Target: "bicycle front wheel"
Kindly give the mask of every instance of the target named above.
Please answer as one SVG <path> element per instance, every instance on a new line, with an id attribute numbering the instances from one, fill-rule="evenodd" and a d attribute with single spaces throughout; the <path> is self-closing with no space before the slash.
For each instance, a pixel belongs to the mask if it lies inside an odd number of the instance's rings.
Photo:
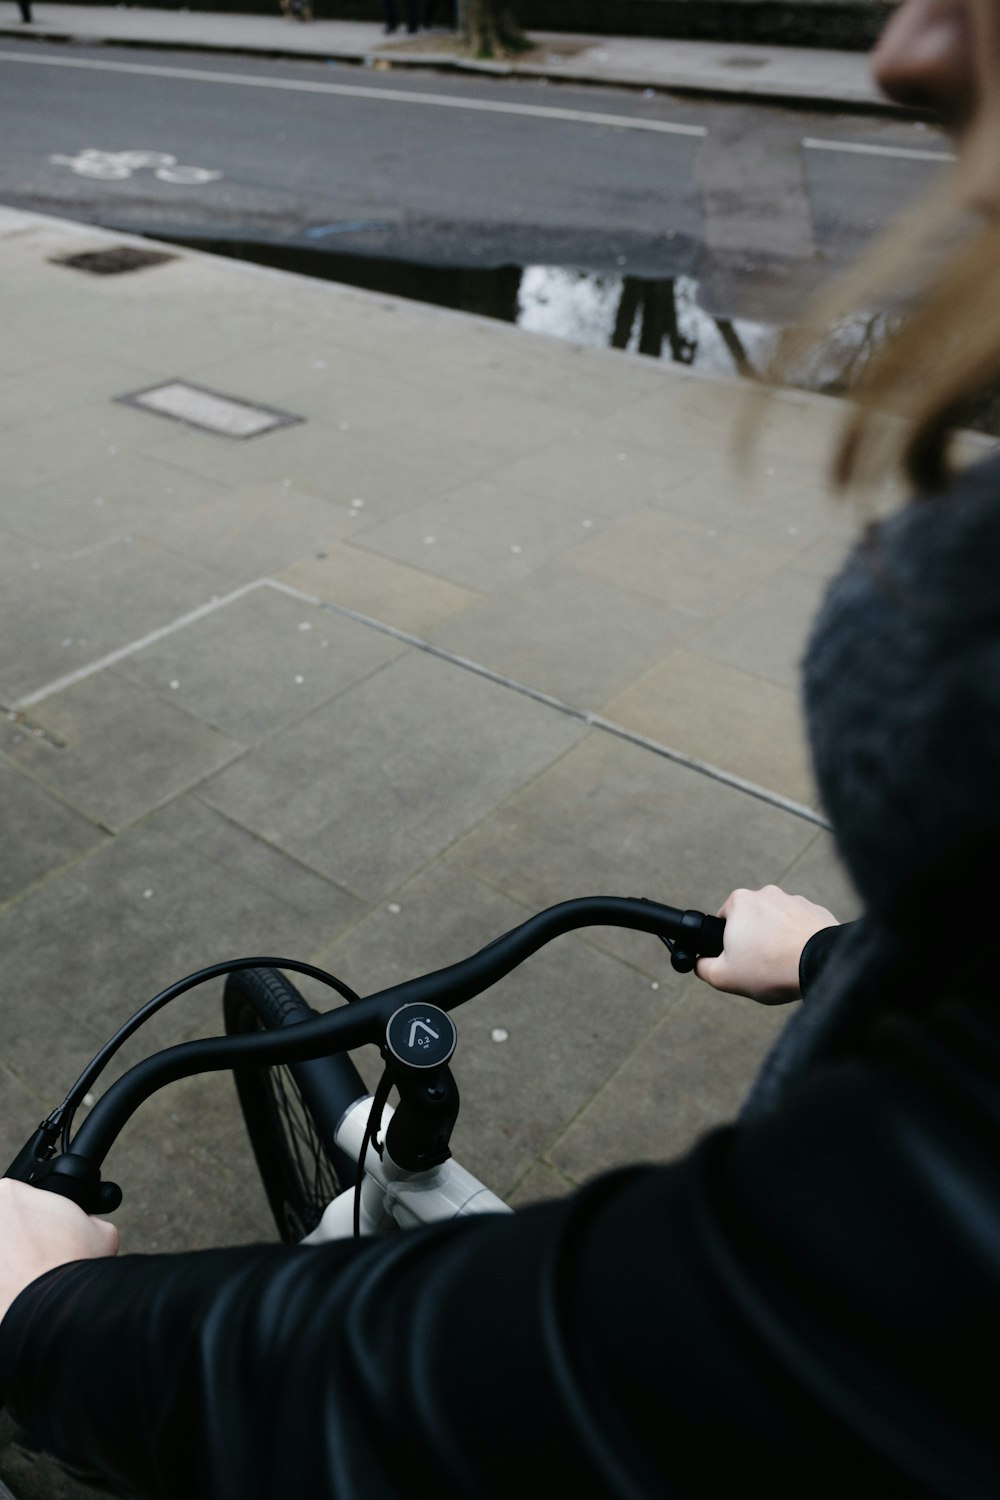
<path id="1" fill-rule="evenodd" d="M 335 1145 L 335 1131 L 348 1107 L 368 1092 L 349 1057 L 340 1055 L 284 1066 L 235 1068 L 235 1083 L 249 1137 L 275 1223 L 284 1242 L 298 1243 L 315 1228 L 330 1200 L 356 1182 L 357 1165 Z M 224 995 L 224 1017 L 227 1034 L 239 1035 L 301 1023 L 318 1015 L 283 975 L 267 968 L 236 971 L 227 977 Z"/>

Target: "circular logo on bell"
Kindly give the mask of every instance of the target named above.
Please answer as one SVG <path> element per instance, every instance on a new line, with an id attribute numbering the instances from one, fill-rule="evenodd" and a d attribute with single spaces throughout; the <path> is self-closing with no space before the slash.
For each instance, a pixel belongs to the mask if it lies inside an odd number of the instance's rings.
<path id="1" fill-rule="evenodd" d="M 457 1041 L 457 1031 L 449 1015 L 437 1007 L 412 1003 L 403 1006 L 393 1014 L 387 1025 L 386 1038 L 389 1049 L 397 1059 L 409 1066 L 421 1068 L 434 1068 L 444 1065 L 453 1054 Z"/>

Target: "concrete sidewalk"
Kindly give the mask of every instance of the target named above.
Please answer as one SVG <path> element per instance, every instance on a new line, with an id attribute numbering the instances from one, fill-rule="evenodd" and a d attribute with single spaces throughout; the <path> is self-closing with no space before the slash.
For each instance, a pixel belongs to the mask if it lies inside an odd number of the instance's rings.
<path id="1" fill-rule="evenodd" d="M 654 89 L 674 93 L 773 101 L 815 107 L 899 113 L 873 86 L 865 54 L 810 49 L 531 32 L 536 51 L 508 64 L 457 58 L 450 33 L 440 32 L 401 39 L 385 37 L 380 26 L 362 22 L 319 20 L 305 24 L 269 16 L 41 3 L 35 6 L 32 25 L 7 20 L 0 27 L 0 37 L 36 37 L 95 44 L 108 42 L 149 47 L 258 54 L 271 57 L 305 57 L 385 67 L 451 68 L 476 73 Z"/>
<path id="2" fill-rule="evenodd" d="M 10 1153 L 124 1015 L 174 977 L 224 957 L 260 951 L 320 960 L 364 993 L 462 956 L 543 905 L 581 894 L 640 894 L 714 910 L 733 886 L 780 880 L 843 912 L 850 903 L 814 806 L 797 708 L 796 658 L 826 579 L 856 527 L 851 515 L 823 500 L 817 467 L 839 416 L 837 402 L 789 392 L 770 402 L 756 481 L 734 472 L 725 438 L 743 397 L 740 387 L 618 352 L 577 348 L 496 323 L 184 251 L 146 269 L 98 277 L 59 262 L 69 254 L 151 242 L 6 210 L 0 214 L 0 277 L 7 334 L 0 352 L 0 416 L 6 470 L 0 520 L 4 610 L 0 773 L 6 784 L 0 947 L 5 959 L 1 1150 Z M 624 1158 L 671 1155 L 733 1109 L 782 1017 L 677 978 L 655 940 L 605 930 L 563 940 L 462 1015 L 458 1071 L 465 1103 L 456 1150 L 492 1186 L 518 1201 L 564 1188 Z M 128 1243 L 151 1247 L 250 1237 L 268 1230 L 225 1078 L 184 1084 L 146 1107 L 113 1165 L 128 1189 L 122 1220 Z M 249 440 L 210 433 L 118 399 L 178 379 L 297 418 Z M 142 1048 L 218 1028 L 217 997 L 191 996 L 152 1023 Z"/>

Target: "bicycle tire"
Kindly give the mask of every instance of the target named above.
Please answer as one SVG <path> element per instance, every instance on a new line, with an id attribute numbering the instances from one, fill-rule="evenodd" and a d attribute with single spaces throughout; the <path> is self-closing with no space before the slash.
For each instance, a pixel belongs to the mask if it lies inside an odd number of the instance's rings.
<path id="1" fill-rule="evenodd" d="M 285 1242 L 298 1243 L 315 1228 L 330 1200 L 357 1181 L 357 1165 L 335 1145 L 335 1131 L 347 1108 L 368 1091 L 349 1056 L 339 1055 L 277 1067 L 246 1067 L 234 1069 L 234 1078 L 247 1132 L 278 1232 Z M 276 970 L 252 969 L 230 973 L 225 986 L 223 1005 L 226 1033 L 236 1035 L 296 1024 L 317 1015 L 291 983 Z"/>

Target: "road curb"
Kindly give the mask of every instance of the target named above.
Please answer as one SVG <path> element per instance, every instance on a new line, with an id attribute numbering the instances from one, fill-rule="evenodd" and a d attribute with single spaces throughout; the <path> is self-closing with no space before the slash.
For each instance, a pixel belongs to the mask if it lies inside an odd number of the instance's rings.
<path id="1" fill-rule="evenodd" d="M 521 78 L 582 87 L 617 88 L 722 102 L 807 110 L 814 112 L 890 117 L 906 120 L 930 120 L 930 113 L 897 105 L 887 99 L 851 99 L 794 89 L 751 87 L 736 82 L 731 86 L 626 74 L 599 76 L 558 67 L 457 58 L 449 54 L 400 55 L 377 50 L 366 54 L 331 51 L 323 53 L 298 49 L 252 47 L 206 42 L 105 37 L 50 30 L 27 33 L 14 27 L 0 25 L 0 38 L 43 41 L 51 44 L 120 48 L 132 50 L 184 52 L 262 58 L 267 60 L 327 62 L 382 71 L 405 70 L 465 74 L 503 78 Z"/>

